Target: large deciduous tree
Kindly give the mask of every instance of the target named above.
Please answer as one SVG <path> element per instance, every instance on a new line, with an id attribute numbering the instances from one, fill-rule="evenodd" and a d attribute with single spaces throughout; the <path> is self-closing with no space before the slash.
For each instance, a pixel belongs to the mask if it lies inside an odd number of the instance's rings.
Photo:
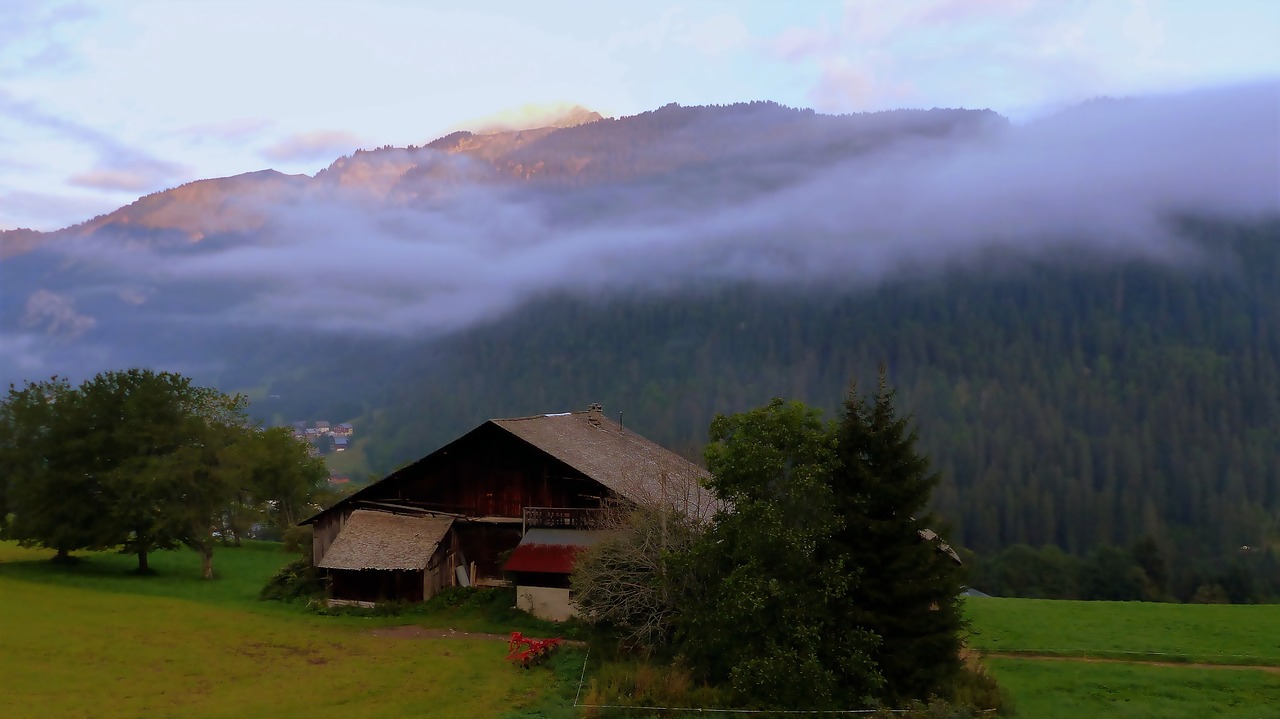
<path id="1" fill-rule="evenodd" d="M 323 458 L 311 456 L 306 450 L 306 445 L 297 441 L 286 428 L 272 428 L 256 433 L 248 450 L 253 458 L 245 491 L 258 508 L 266 523 L 282 531 L 294 526 L 312 511 L 311 504 L 317 492 L 328 487 L 325 482 L 328 472 Z"/>
<path id="2" fill-rule="evenodd" d="M 81 398 L 66 379 L 55 377 L 46 381 L 29 383 L 20 389 L 11 385 L 0 409 L 0 494 L 4 495 L 4 511 L 0 513 L 0 526 L 4 537 L 18 540 L 23 546 L 41 546 L 56 550 L 58 559 L 66 559 L 73 550 L 106 548 L 117 543 L 103 511 L 105 490 L 100 474 L 87 470 L 95 464 L 96 449 L 91 437 L 91 424 L 83 413 Z"/>
<path id="3" fill-rule="evenodd" d="M 92 459 L 82 470 L 99 478 L 106 502 L 103 511 L 109 516 L 114 543 L 138 557 L 140 573 L 148 571 L 148 555 L 154 550 L 173 549 L 184 543 L 200 552 L 205 561 L 205 576 L 211 576 L 210 545 L 213 517 L 232 499 L 237 478 L 224 469 L 237 442 L 251 429 L 245 413 L 246 399 L 193 385 L 190 379 L 177 374 L 139 369 L 101 373 L 78 387 L 78 413 L 87 426 L 85 440 L 93 446 Z"/>
<path id="4" fill-rule="evenodd" d="M 246 418 L 246 399 L 198 386 L 179 374 L 133 369 L 103 373 L 74 388 L 60 378 L 12 389 L 0 409 L 0 459 L 6 467 L 3 505 L 11 516 L 4 533 L 25 543 L 56 549 L 61 557 L 77 549 L 113 547 L 137 556 L 141 573 L 148 571 L 148 554 L 186 544 L 201 554 L 205 578 L 212 577 L 214 535 L 242 505 L 270 521 L 293 524 L 324 469 L 306 455 L 305 447 L 280 431 L 260 431 Z"/>
<path id="5" fill-rule="evenodd" d="M 843 621 L 843 609 L 859 579 L 857 566 L 832 548 L 832 538 L 843 526 L 829 480 L 839 461 L 833 428 L 821 418 L 820 412 L 798 403 L 775 400 L 768 406 L 729 417 L 717 416 L 710 426 L 711 443 L 706 453 L 712 488 L 726 504 L 710 530 L 695 544 L 687 561 L 703 576 L 702 591 L 689 596 L 679 623 L 680 651 L 712 681 L 730 684 L 741 701 L 765 707 L 829 709 L 863 705 L 877 690 L 882 680 L 871 660 L 876 638 L 860 626 Z"/>

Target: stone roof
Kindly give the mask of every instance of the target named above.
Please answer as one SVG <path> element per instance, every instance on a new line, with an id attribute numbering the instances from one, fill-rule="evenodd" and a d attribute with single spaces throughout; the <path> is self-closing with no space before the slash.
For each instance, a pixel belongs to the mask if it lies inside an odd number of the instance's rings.
<path id="1" fill-rule="evenodd" d="M 339 534 L 318 566 L 327 569 L 358 570 L 423 570 L 452 525 L 453 517 L 432 516 L 424 517 L 401 515 L 378 511 L 356 510 L 347 519 Z"/>

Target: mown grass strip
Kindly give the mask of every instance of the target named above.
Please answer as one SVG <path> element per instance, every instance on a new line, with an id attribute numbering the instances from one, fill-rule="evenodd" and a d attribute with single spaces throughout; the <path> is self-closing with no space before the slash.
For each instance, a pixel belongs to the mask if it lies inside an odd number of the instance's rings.
<path id="1" fill-rule="evenodd" d="M 1030 659 L 990 658 L 986 662 L 989 669 L 1012 697 L 1018 716 L 1040 719 L 1078 719 L 1084 717 L 1106 717 L 1110 719 L 1203 719 L 1208 716 L 1220 719 L 1273 719 L 1280 716 L 1280 683 L 1274 674 L 1248 669 L 1233 671 L 1192 667 L 1172 667 L 1077 660 L 1039 661 Z"/>

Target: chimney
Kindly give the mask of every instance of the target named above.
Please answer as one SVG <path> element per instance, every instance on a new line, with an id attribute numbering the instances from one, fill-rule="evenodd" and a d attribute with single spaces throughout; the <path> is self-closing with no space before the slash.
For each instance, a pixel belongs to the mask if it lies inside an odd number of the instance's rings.
<path id="1" fill-rule="evenodd" d="M 592 403 L 587 410 L 587 419 L 590 424 L 598 427 L 602 425 L 603 413 L 602 405 L 598 403 Z"/>

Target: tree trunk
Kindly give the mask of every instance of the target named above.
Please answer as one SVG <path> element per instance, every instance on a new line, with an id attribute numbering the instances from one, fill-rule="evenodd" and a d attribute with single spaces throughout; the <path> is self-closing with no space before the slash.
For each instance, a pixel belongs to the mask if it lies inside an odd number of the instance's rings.
<path id="1" fill-rule="evenodd" d="M 207 548 L 202 548 L 198 550 L 201 557 L 202 565 L 202 578 L 208 580 L 213 579 L 213 567 L 212 562 L 213 556 L 212 545 Z"/>
<path id="2" fill-rule="evenodd" d="M 148 553 L 146 549 L 141 549 L 137 551 L 138 565 L 137 572 L 140 574 L 144 574 L 149 572 L 148 557 Z"/>
<path id="3" fill-rule="evenodd" d="M 69 560 L 69 550 L 64 547 L 58 547 L 57 552 L 54 559 L 55 562 L 65 562 Z"/>

